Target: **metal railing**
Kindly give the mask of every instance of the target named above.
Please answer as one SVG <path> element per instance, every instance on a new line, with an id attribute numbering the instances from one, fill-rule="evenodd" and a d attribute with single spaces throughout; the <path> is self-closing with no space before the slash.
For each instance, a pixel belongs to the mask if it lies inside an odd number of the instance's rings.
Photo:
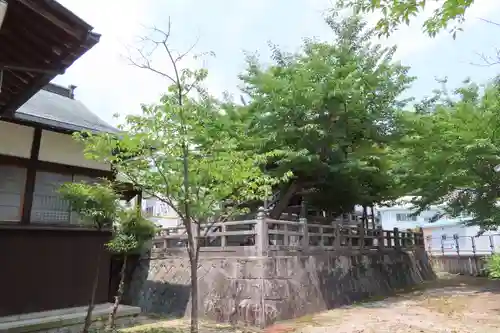
<path id="1" fill-rule="evenodd" d="M 428 253 L 435 256 L 444 255 L 452 256 L 453 255 L 464 256 L 469 255 L 473 256 L 488 255 L 496 253 L 500 253 L 500 234 L 491 234 L 483 235 L 485 234 L 478 236 L 457 236 L 459 235 L 437 237 L 427 236 L 425 239 L 425 246 Z"/>

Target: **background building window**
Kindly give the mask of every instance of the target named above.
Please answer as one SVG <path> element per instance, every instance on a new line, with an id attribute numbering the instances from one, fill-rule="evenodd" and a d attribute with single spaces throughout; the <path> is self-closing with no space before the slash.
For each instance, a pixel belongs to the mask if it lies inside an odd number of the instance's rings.
<path id="1" fill-rule="evenodd" d="M 417 216 L 412 215 L 408 213 L 399 213 L 397 214 L 396 215 L 396 220 L 399 222 L 416 221 L 417 221 Z"/>
<path id="2" fill-rule="evenodd" d="M 19 222 L 21 218 L 21 210 L 26 178 L 26 169 L 21 167 L 6 165 L 0 165 L 0 222 Z"/>

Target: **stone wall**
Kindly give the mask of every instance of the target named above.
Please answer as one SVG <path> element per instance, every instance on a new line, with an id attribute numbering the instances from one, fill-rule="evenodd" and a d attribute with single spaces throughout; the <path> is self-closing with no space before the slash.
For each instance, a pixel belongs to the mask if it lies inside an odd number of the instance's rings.
<path id="1" fill-rule="evenodd" d="M 407 287 L 435 277 L 431 268 L 425 250 L 419 250 L 410 252 L 390 250 L 385 252 L 343 253 L 323 250 L 315 253 L 278 253 L 269 257 L 242 257 L 213 253 L 201 255 L 198 273 L 199 277 L 200 311 L 205 316 L 218 321 L 243 323 L 253 325 L 267 325 L 279 320 L 289 319 L 354 302 L 372 296 L 389 294 L 396 289 Z M 148 258 L 140 261 L 128 290 L 128 297 L 130 304 L 140 306 L 143 312 L 167 314 L 177 316 L 189 315 L 190 303 L 189 297 L 190 289 L 189 259 L 180 253 L 176 256 L 157 253 Z"/>

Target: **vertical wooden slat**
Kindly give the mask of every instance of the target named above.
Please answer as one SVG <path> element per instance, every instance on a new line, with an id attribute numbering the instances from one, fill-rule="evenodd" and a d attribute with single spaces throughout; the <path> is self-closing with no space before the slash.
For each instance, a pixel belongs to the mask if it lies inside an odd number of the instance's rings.
<path id="1" fill-rule="evenodd" d="M 399 230 L 396 226 L 393 231 L 394 232 L 393 239 L 394 243 L 393 247 L 397 249 L 401 248 L 400 237 Z"/>
<path id="2" fill-rule="evenodd" d="M 289 224 L 285 224 L 283 225 L 284 229 L 284 233 L 283 237 L 284 237 L 283 241 L 283 245 L 285 246 L 289 246 L 290 244 L 289 239 L 289 235 L 288 230 L 289 232 L 288 225 Z"/>

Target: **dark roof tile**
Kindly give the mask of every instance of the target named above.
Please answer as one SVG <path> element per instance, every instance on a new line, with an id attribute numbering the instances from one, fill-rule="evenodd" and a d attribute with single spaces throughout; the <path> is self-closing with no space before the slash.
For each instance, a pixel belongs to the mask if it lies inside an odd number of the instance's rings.
<path id="1" fill-rule="evenodd" d="M 101 119 L 87 108 L 84 104 L 77 100 L 62 96 L 58 94 L 44 90 L 41 90 L 30 99 L 16 111 L 14 116 L 16 119 L 33 122 L 48 126 L 70 131 L 81 131 L 104 132 L 117 133 L 119 131 Z"/>

